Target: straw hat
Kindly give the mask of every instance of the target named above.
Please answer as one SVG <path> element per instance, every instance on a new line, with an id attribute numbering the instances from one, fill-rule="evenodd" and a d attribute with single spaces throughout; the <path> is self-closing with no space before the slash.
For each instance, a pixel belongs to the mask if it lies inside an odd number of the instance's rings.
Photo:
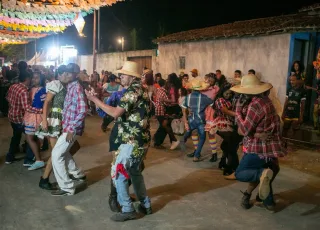
<path id="1" fill-rule="evenodd" d="M 273 87 L 272 84 L 268 83 L 261 82 L 255 75 L 251 74 L 250 75 L 246 75 L 242 77 L 240 86 L 239 84 L 231 88 L 231 90 L 237 93 L 243 94 L 247 94 L 254 95 L 260 94 L 269 90 Z"/>
<path id="2" fill-rule="evenodd" d="M 141 78 L 141 74 L 138 72 L 140 72 L 139 69 L 140 69 L 138 65 L 138 63 L 130 61 L 126 61 L 121 69 L 120 69 L 115 72 L 122 74 L 133 76 L 139 78 Z"/>
<path id="3" fill-rule="evenodd" d="M 210 86 L 210 85 L 206 83 L 203 79 L 199 78 L 196 78 L 186 83 L 185 88 L 188 89 L 201 91 L 202 90 L 207 90 Z"/>

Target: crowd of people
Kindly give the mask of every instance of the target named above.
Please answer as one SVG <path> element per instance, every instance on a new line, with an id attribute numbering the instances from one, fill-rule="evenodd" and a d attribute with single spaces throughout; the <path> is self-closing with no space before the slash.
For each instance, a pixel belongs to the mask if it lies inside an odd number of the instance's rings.
<path id="1" fill-rule="evenodd" d="M 126 61 L 122 67 L 114 74 L 104 71 L 99 75 L 96 71 L 90 76 L 75 63 L 60 66 L 55 72 L 55 78 L 48 80 L 39 70 L 31 70 L 23 61 L 18 64 L 18 83 L 12 83 L 6 95 L 9 107 L 8 116 L 13 132 L 9 150 L 6 156 L 6 165 L 16 161 L 15 156 L 23 132 L 26 136 L 26 157 L 23 164 L 30 170 L 46 167 L 39 184 L 41 188 L 52 191 L 53 196 L 75 195 L 76 189 L 76 181 L 86 181 L 86 175 L 79 168 L 72 157 L 80 148 L 77 138 L 83 134 L 85 120 L 89 110 L 96 113 L 103 118 L 101 128 L 106 133 L 108 125 L 114 122 L 109 139 L 109 150 L 113 156 L 111 171 L 111 189 L 109 199 L 109 205 L 112 211 L 117 212 L 110 218 L 115 221 L 124 221 L 137 218 L 128 187 L 132 184 L 139 203 L 138 211 L 145 214 L 152 214 L 151 202 L 147 194 L 142 173 L 144 166 L 144 159 L 151 144 L 153 148 L 165 149 L 163 144 L 168 134 L 170 142 L 170 151 L 180 147 L 184 150 L 186 142 L 191 138 L 194 150 L 186 155 L 196 163 L 202 161 L 202 149 L 208 135 L 212 156 L 210 162 L 217 162 L 217 134 L 223 140 L 220 146 L 223 154 L 218 165 L 226 179 L 247 182 L 248 186 L 242 197 L 241 206 L 246 209 L 251 208 L 250 199 L 255 188 L 259 186 L 256 202 L 272 212 L 275 206 L 273 195 L 272 183 L 280 169 L 278 159 L 286 155 L 286 149 L 280 133 L 280 119 L 269 97 L 272 85 L 260 81 L 252 68 L 244 77 L 239 69 L 234 72 L 234 77 L 227 79 L 220 70 L 200 77 L 197 69 L 190 70 L 190 76 L 185 73 L 169 74 L 165 81 L 160 73 L 154 74 L 151 69 L 144 68 L 142 72 L 137 63 Z M 292 90 L 298 90 L 297 86 L 307 88 L 298 82 L 295 86 L 296 73 L 290 77 L 292 87 L 289 91 L 284 111 L 291 111 L 302 107 L 291 109 L 290 98 Z M 51 146 L 51 157 L 45 164 L 41 157 L 44 140 L 48 140 Z M 158 128 L 152 137 L 150 131 L 150 121 L 153 116 L 158 122 Z M 49 182 L 49 176 L 53 170 L 58 186 Z M 243 156 L 240 163 L 237 152 L 241 145 L 243 150 Z M 291 119 L 290 114 L 285 112 L 281 119 Z"/>

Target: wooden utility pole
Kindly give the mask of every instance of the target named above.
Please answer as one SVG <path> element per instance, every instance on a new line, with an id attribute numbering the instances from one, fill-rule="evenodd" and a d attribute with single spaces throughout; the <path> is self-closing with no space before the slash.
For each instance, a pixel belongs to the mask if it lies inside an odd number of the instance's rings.
<path id="1" fill-rule="evenodd" d="M 93 30 L 93 69 L 92 71 L 96 70 L 96 22 L 97 18 L 96 14 L 96 10 L 94 10 L 94 15 Z"/>
<path id="2" fill-rule="evenodd" d="M 100 7 L 98 10 L 98 53 L 102 52 L 101 51 L 101 44 L 99 43 L 101 43 L 100 39 L 101 41 L 100 28 Z"/>

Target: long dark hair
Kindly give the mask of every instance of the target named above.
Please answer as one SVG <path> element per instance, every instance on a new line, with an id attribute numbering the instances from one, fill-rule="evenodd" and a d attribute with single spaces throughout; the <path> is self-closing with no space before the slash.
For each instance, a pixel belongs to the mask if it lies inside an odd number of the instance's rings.
<path id="1" fill-rule="evenodd" d="M 303 64 L 299 61 L 294 61 L 291 67 L 291 72 L 296 72 L 295 67 L 294 69 L 295 64 L 298 64 L 299 68 L 299 73 L 305 72 L 304 71 L 305 69 Z"/>
<path id="2" fill-rule="evenodd" d="M 169 93 L 170 88 L 173 88 L 174 89 L 175 99 L 178 100 L 179 96 L 179 89 L 182 88 L 182 83 L 181 81 L 175 73 L 172 73 L 168 75 L 167 84 L 166 83 L 166 88 L 168 91 Z"/>
<path id="3" fill-rule="evenodd" d="M 230 84 L 226 84 L 224 87 L 220 88 L 219 92 L 217 96 L 217 98 L 224 98 L 223 95 L 226 91 L 230 90 L 231 86 Z M 233 91 L 232 94 L 234 95 Z"/>
<path id="4" fill-rule="evenodd" d="M 178 89 L 182 88 L 182 83 L 181 81 L 175 73 L 172 73 L 168 75 L 167 84 L 168 82 L 168 87 L 173 87 L 178 90 Z"/>
<path id="5" fill-rule="evenodd" d="M 221 75 L 220 79 L 217 79 L 216 77 L 216 81 L 220 89 L 227 87 L 231 88 L 229 87 L 231 87 L 230 83 L 229 83 L 224 75 Z"/>

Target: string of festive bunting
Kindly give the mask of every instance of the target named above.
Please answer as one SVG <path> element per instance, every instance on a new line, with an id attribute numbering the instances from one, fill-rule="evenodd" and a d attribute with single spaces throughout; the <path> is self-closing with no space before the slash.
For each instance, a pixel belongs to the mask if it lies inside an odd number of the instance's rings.
<path id="1" fill-rule="evenodd" d="M 45 32 L 61 32 L 65 30 L 67 28 L 64 26 L 54 26 L 50 25 L 46 26 L 38 26 L 28 25 L 22 24 L 8 23 L 4 21 L 0 21 L 0 29 L 14 30 L 21 31 L 38 32 L 38 33 Z"/>
<path id="2" fill-rule="evenodd" d="M 88 11 L 93 8 L 94 9 L 99 9 L 100 7 L 115 4 L 118 0 L 71 0 L 73 1 L 64 0 L 59 1 L 59 4 L 42 4 L 42 2 L 32 2 L 32 3 L 24 1 L 2 0 L 2 6 L 4 9 L 8 9 L 12 11 L 26 12 L 37 13 L 52 13 L 50 14 L 68 13 L 72 12 L 77 13 L 83 11 Z"/>
<path id="3" fill-rule="evenodd" d="M 11 18 L 29 19 L 34 20 L 65 20 L 69 19 L 73 20 L 76 16 L 76 13 L 58 14 L 42 14 L 30 13 L 26 12 L 12 11 L 4 9 L 1 10 L 1 11 L 4 16 L 7 16 Z M 81 13 L 83 17 L 88 16 L 86 15 L 91 14 L 93 13 L 93 9 L 92 9 L 88 11 L 82 11 Z"/>
<path id="4" fill-rule="evenodd" d="M 9 23 L 22 24 L 38 26 L 38 25 L 45 26 L 51 25 L 62 26 L 70 26 L 73 24 L 73 20 L 69 19 L 63 20 L 33 20 L 27 19 L 11 18 L 7 16 L 0 16 L 0 21 L 3 21 Z"/>

